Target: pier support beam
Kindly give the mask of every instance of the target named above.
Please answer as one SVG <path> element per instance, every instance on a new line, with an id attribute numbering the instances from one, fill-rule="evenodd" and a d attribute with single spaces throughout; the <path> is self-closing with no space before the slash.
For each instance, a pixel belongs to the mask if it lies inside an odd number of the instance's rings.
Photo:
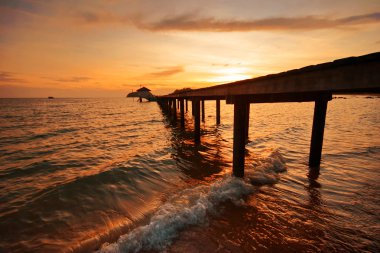
<path id="1" fill-rule="evenodd" d="M 199 144 L 200 142 L 200 102 L 199 98 L 193 98 L 192 102 L 194 110 L 194 140 L 196 144 Z"/>
<path id="2" fill-rule="evenodd" d="M 205 122 L 205 100 L 203 99 L 201 100 L 202 110 L 202 122 Z"/>
<path id="3" fill-rule="evenodd" d="M 186 99 L 186 112 L 188 112 L 188 99 Z"/>
<path id="4" fill-rule="evenodd" d="M 216 124 L 220 124 L 220 99 L 217 99 L 216 102 Z"/>
<path id="5" fill-rule="evenodd" d="M 194 99 L 190 100 L 192 101 L 191 106 L 192 104 L 192 116 L 196 115 L 194 113 L 195 108 L 194 104 L 194 102 L 195 104 Z"/>
<path id="6" fill-rule="evenodd" d="M 173 115 L 173 119 L 176 120 L 177 118 L 177 112 L 176 99 L 173 99 L 172 106 L 173 113 L 172 111 Z"/>
<path id="7" fill-rule="evenodd" d="M 327 107 L 328 101 L 331 100 L 331 94 L 330 97 L 326 96 L 320 98 L 315 101 L 314 115 L 313 122 L 311 141 L 310 151 L 309 158 L 309 167 L 319 167 L 321 159 L 322 148 L 323 144 L 323 139 L 325 123 Z"/>
<path id="8" fill-rule="evenodd" d="M 246 145 L 248 143 L 249 135 L 249 126 L 250 110 L 250 103 L 248 103 L 250 102 L 246 103 L 246 107 L 245 122 L 245 141 Z"/>
<path id="9" fill-rule="evenodd" d="M 181 115 L 180 121 L 181 127 L 184 128 L 185 124 L 185 118 L 184 103 L 184 99 L 180 99 L 179 102 L 180 100 L 180 117 Z"/>
<path id="10" fill-rule="evenodd" d="M 243 97 L 237 97 L 234 101 L 234 115 L 233 138 L 233 175 L 237 177 L 243 177 L 244 175 L 245 152 L 246 130 L 245 131 L 246 126 L 247 104 L 247 98 Z"/>
<path id="11" fill-rule="evenodd" d="M 167 99 L 167 103 L 168 115 L 171 115 L 172 113 L 172 100 L 171 99 Z"/>

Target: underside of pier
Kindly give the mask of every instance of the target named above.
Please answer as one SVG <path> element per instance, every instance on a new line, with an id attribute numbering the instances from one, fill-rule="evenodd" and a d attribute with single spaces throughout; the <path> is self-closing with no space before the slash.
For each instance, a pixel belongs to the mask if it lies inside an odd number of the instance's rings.
<path id="1" fill-rule="evenodd" d="M 233 175 L 243 178 L 244 174 L 245 144 L 248 138 L 249 114 L 249 104 L 255 103 L 302 102 L 314 101 L 315 105 L 309 159 L 309 167 L 318 168 L 320 164 L 322 151 L 325 121 L 328 102 L 332 99 L 332 94 L 380 93 L 380 52 L 371 54 L 357 57 L 351 57 L 311 66 L 270 75 L 240 81 L 193 90 L 186 91 L 159 97 L 158 101 L 162 109 L 171 114 L 176 118 L 177 114 L 176 108 L 177 100 L 180 104 L 180 114 L 181 126 L 184 125 L 185 103 L 187 113 L 187 101 L 192 100 L 192 111 L 194 119 L 194 139 L 196 144 L 201 142 L 200 129 L 201 111 L 203 122 L 205 118 L 204 100 L 216 100 L 216 124 L 220 124 L 220 100 L 226 100 L 226 104 L 234 104 Z"/>

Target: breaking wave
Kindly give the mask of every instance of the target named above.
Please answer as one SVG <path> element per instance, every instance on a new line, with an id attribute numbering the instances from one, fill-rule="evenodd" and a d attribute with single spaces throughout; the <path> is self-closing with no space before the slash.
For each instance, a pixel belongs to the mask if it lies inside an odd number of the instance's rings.
<path id="1" fill-rule="evenodd" d="M 273 151 L 268 157 L 260 159 L 257 163 L 256 171 L 244 179 L 238 178 L 231 176 L 227 176 L 209 185 L 202 185 L 192 188 L 184 190 L 172 197 L 155 212 L 148 225 L 138 227 L 127 234 L 123 235 L 114 243 L 105 243 L 98 252 L 101 253 L 138 252 L 141 250 L 162 250 L 171 244 L 172 240 L 177 236 L 179 232 L 188 226 L 205 223 L 209 214 L 217 214 L 218 206 L 224 202 L 229 201 L 236 205 L 244 205 L 244 197 L 254 192 L 257 187 L 250 183 L 272 184 L 278 181 L 278 172 L 285 172 L 285 164 L 284 159 L 278 151 Z"/>
<path id="2" fill-rule="evenodd" d="M 254 165 L 254 171 L 251 175 L 247 175 L 249 178 L 252 184 L 259 185 L 269 184 L 273 184 L 278 182 L 280 178 L 279 173 L 281 172 L 285 172 L 286 170 L 285 160 L 281 154 L 278 150 L 274 150 L 267 158 L 258 159 Z"/>

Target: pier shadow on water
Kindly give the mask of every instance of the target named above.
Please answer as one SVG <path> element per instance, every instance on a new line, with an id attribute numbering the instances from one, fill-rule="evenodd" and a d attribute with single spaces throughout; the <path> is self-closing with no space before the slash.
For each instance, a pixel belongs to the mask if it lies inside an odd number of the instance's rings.
<path id="1" fill-rule="evenodd" d="M 215 176 L 224 171 L 231 166 L 231 157 L 224 151 L 228 149 L 228 142 L 224 140 L 217 126 L 211 128 L 201 129 L 201 142 L 197 144 L 194 140 L 194 133 L 193 120 L 189 114 L 189 113 L 185 115 L 185 126 L 181 127 L 178 121 L 172 118 L 173 117 L 162 112 L 166 126 L 169 127 L 171 131 L 170 142 L 173 151 L 171 155 L 182 172 L 190 178 L 188 179 L 204 180 L 211 176 Z"/>

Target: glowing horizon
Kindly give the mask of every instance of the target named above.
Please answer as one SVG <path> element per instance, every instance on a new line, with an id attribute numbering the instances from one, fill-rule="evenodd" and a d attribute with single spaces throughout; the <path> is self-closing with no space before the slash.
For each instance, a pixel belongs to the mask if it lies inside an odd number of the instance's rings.
<path id="1" fill-rule="evenodd" d="M 4 0 L 0 5 L 0 97 L 45 97 L 49 95 L 60 97 L 82 97 L 123 96 L 143 85 L 149 87 L 154 94 L 163 94 L 186 87 L 197 88 L 270 74 L 350 56 L 356 56 L 380 51 L 380 2 L 370 1 L 336 1 L 328 3 L 320 0 L 310 2 L 287 0 L 279 4 L 275 1 L 268 2 L 239 0 L 234 2 L 206 1 L 100 0 L 92 1 L 91 5 L 83 1 L 58 1 Z"/>

